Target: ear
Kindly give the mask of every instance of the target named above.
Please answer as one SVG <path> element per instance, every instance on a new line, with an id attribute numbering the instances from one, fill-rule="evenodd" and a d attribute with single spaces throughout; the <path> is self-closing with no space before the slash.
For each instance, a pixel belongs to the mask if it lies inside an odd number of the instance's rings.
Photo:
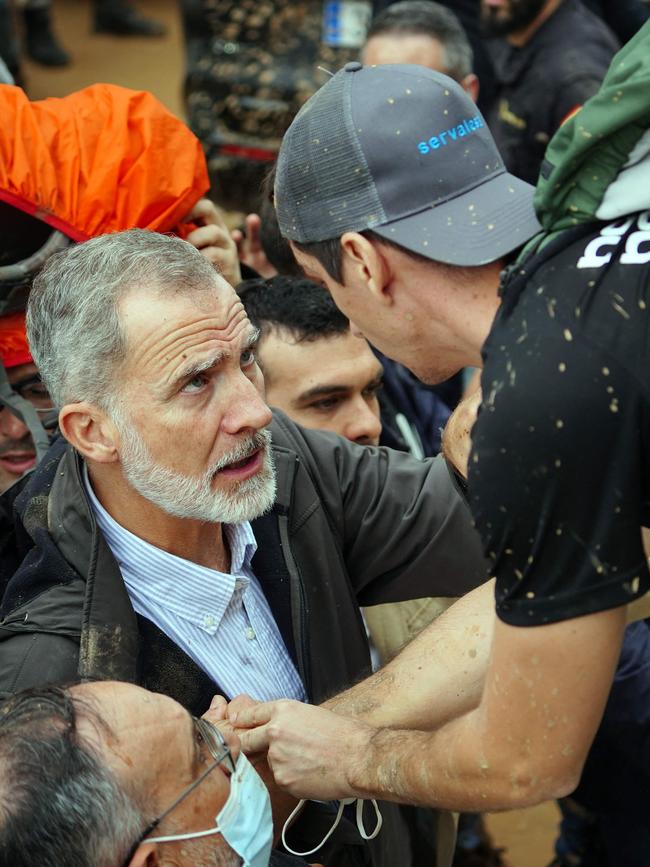
<path id="1" fill-rule="evenodd" d="M 118 451 L 117 446 L 119 439 L 115 426 L 105 413 L 95 405 L 84 402 L 65 405 L 59 412 L 59 426 L 65 438 L 85 457 L 101 463 L 110 463 L 118 460 Z"/>
<path id="2" fill-rule="evenodd" d="M 128 867 L 158 867 L 161 863 L 158 853 L 156 844 L 143 841 L 138 848 L 129 863 Z"/>
<path id="3" fill-rule="evenodd" d="M 460 83 L 463 88 L 469 95 L 475 103 L 477 102 L 480 88 L 479 79 L 474 73 L 470 73 L 461 80 Z"/>
<path id="4" fill-rule="evenodd" d="M 359 287 L 368 289 L 379 303 L 391 305 L 393 301 L 391 286 L 392 271 L 386 248 L 358 233 L 348 232 L 341 236 L 343 285 L 353 288 Z"/>

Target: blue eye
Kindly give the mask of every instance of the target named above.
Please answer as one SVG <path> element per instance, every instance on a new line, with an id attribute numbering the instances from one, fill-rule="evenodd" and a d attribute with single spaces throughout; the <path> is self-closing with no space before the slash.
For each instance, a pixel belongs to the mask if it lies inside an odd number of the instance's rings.
<path id="1" fill-rule="evenodd" d="M 183 386 L 182 391 L 188 393 L 196 392 L 203 388 L 206 382 L 206 378 L 204 374 L 197 374 Z"/>
<path id="2" fill-rule="evenodd" d="M 242 352 L 241 355 L 241 365 L 244 367 L 250 366 L 252 364 L 256 362 L 256 356 L 254 350 L 250 349 Z"/>

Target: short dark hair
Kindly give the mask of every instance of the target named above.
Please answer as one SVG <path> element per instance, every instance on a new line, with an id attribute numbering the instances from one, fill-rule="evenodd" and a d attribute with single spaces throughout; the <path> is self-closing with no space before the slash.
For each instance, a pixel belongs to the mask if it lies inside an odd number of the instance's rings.
<path id="1" fill-rule="evenodd" d="M 76 701 L 65 689 L 53 687 L 25 690 L 0 705 L 0 866 L 5 867 L 26 867 L 36 864 L 76 867 L 118 867 L 146 824 L 146 819 L 109 770 L 78 735 L 77 724 L 80 710 L 98 726 L 108 728 L 89 708 Z"/>
<path id="2" fill-rule="evenodd" d="M 372 21 L 367 36 L 367 40 L 374 36 L 392 33 L 405 34 L 423 34 L 434 38 L 440 42 L 444 49 L 446 72 L 458 82 L 473 72 L 473 53 L 466 34 L 459 20 L 452 11 L 431 0 L 404 0 L 389 6 Z"/>
<path id="3" fill-rule="evenodd" d="M 267 259 L 279 274 L 300 275 L 301 271 L 294 257 L 289 243 L 281 234 L 273 201 L 273 191 L 275 179 L 276 166 L 275 162 L 263 180 L 261 190 L 262 194 L 260 204 L 259 213 L 261 222 L 260 233 L 260 242 Z"/>
<path id="4" fill-rule="evenodd" d="M 251 323 L 261 330 L 263 336 L 273 329 L 281 329 L 289 333 L 296 342 L 310 341 L 345 334 L 349 329 L 349 320 L 339 311 L 328 291 L 320 285 L 304 277 L 277 276 L 269 279 L 255 279 L 242 282 L 237 288 Z"/>
<path id="5" fill-rule="evenodd" d="M 343 283 L 341 237 L 314 242 L 292 242 L 295 248 L 306 254 L 314 257 L 337 283 Z M 369 240 L 399 251 L 407 257 L 425 264 L 434 264 L 434 262 L 426 257 L 411 251 L 389 240 L 382 237 L 369 229 L 359 233 Z"/>

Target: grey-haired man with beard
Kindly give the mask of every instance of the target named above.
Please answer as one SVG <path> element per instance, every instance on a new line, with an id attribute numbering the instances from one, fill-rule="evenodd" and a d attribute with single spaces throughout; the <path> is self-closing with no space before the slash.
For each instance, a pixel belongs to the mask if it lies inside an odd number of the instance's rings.
<path id="1" fill-rule="evenodd" d="M 0 586 L 5 586 L 0 615 L 0 695 L 46 683 L 92 679 L 128 680 L 174 698 L 197 717 L 205 711 L 215 693 L 319 702 L 369 671 L 370 659 L 359 606 L 433 595 L 456 596 L 479 584 L 483 567 L 478 541 L 442 460 L 418 461 L 405 454 L 356 445 L 329 433 L 302 430 L 279 413 L 274 420 L 263 398 L 263 380 L 254 355 L 257 336 L 236 293 L 190 244 L 173 238 L 135 230 L 92 240 L 51 258 L 31 290 L 27 330 L 34 359 L 58 409 L 62 435 L 31 477 L 19 481 L 0 502 Z M 380 838 L 366 845 L 348 821 L 317 858 L 325 864 L 418 864 L 396 807 L 385 804 Z M 324 836 L 323 808 L 316 807 L 290 831 L 289 844 L 298 851 L 310 849 Z"/>

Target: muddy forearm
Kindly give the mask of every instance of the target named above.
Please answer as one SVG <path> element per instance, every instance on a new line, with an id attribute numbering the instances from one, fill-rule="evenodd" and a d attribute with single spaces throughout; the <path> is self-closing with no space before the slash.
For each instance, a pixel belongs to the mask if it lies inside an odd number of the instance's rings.
<path id="1" fill-rule="evenodd" d="M 494 584 L 489 581 L 459 600 L 416 638 L 391 662 L 369 678 L 327 702 L 325 706 L 336 713 L 357 718 L 376 727 L 432 729 L 476 706 L 481 698 L 494 624 Z"/>

